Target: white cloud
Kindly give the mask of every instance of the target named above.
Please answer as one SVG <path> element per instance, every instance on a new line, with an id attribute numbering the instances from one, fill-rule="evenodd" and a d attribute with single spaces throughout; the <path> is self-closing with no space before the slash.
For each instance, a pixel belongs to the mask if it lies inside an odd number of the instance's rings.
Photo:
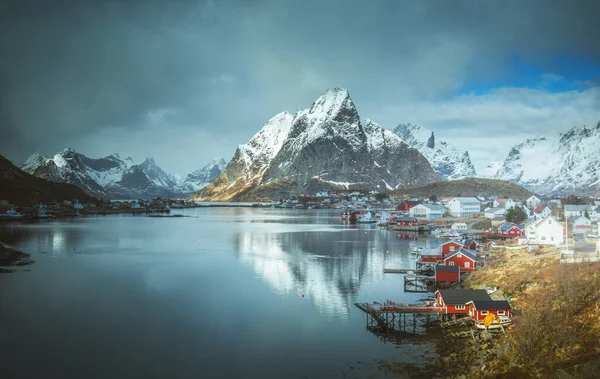
<path id="1" fill-rule="evenodd" d="M 537 89 L 503 87 L 492 91 L 484 95 L 464 95 L 437 102 L 410 102 L 380 109 L 370 109 L 368 116 L 390 128 L 401 122 L 409 122 L 421 125 L 434 131 L 438 138 L 445 140 L 461 149 L 468 150 L 478 172 L 484 169 L 489 162 L 496 160 L 503 161 L 511 147 L 527 138 L 543 135 L 554 135 L 565 132 L 574 126 L 580 125 L 595 126 L 600 119 L 600 88 L 592 88 L 582 91 L 574 91 L 555 93 Z M 381 122 L 377 118 L 377 114 L 381 115 Z M 367 110 L 361 112 L 366 115 Z"/>

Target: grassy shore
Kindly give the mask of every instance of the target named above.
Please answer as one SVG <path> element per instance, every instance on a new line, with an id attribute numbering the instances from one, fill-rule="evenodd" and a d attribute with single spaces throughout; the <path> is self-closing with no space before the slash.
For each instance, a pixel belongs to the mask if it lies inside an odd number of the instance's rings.
<path id="1" fill-rule="evenodd" d="M 497 287 L 510 297 L 516 321 L 504 334 L 487 341 L 474 341 L 470 339 L 456 339 L 455 352 L 444 358 L 440 364 L 448 377 L 491 378 L 597 378 L 600 370 L 600 263 L 559 264 L 558 252 L 553 249 L 543 249 L 533 253 L 522 250 L 497 249 L 493 253 L 493 257 L 482 270 L 473 273 L 463 284 L 465 288 L 484 288 Z"/>

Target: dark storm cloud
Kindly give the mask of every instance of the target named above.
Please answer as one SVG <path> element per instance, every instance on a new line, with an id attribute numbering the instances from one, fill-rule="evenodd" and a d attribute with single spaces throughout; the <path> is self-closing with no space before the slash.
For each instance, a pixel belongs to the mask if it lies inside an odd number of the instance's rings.
<path id="1" fill-rule="evenodd" d="M 599 24 L 594 18 L 600 13 L 598 1 L 328 1 L 26 1 L 0 5 L 0 125 L 3 137 L 0 143 L 0 152 L 19 162 L 36 149 L 49 153 L 70 145 L 90 155 L 126 150 L 136 156 L 155 155 L 167 168 L 188 171 L 214 155 L 231 155 L 236 144 L 244 143 L 270 116 L 282 110 L 306 107 L 327 87 L 342 86 L 349 88 L 363 115 L 376 119 L 382 106 L 403 102 L 441 99 L 454 93 L 468 80 L 500 79 L 511 70 L 512 57 L 519 55 L 554 72 L 553 59 L 556 54 L 600 59 Z M 178 136 L 186 136 L 184 152 L 164 142 L 176 140 Z"/>

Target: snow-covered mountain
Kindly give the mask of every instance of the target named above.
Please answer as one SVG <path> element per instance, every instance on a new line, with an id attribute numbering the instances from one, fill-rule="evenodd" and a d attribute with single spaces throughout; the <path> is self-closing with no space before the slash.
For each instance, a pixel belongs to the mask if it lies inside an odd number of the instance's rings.
<path id="1" fill-rule="evenodd" d="M 445 179 L 452 180 L 476 176 L 476 172 L 469 156 L 468 151 L 461 151 L 444 141 L 436 139 L 433 132 L 421 126 L 405 123 L 407 124 L 400 124 L 394 129 L 394 133 L 401 137 L 409 146 L 416 149 L 425 156 L 436 173 Z"/>
<path id="2" fill-rule="evenodd" d="M 336 88 L 327 91 L 315 101 L 310 109 L 301 109 L 293 115 L 287 112 L 279 113 L 267 122 L 261 130 L 245 145 L 240 145 L 223 173 L 209 185 L 194 195 L 195 199 L 216 200 L 246 200 L 262 198 L 275 198 L 334 188 L 370 188 L 391 189 L 404 186 L 425 184 L 439 179 L 426 159 L 416 150 L 411 148 L 396 135 L 369 120 L 362 122 L 347 90 Z"/>
<path id="3" fill-rule="evenodd" d="M 533 191 L 543 194 L 574 193 L 597 193 L 600 187 L 600 121 L 595 128 L 590 129 L 585 126 L 574 127 L 565 134 L 560 134 L 556 137 L 541 137 L 528 139 L 512 148 L 495 177 L 517 183 Z"/>
<path id="4" fill-rule="evenodd" d="M 69 148 L 62 151 L 49 158 L 36 153 L 29 157 L 21 168 L 30 174 L 56 182 L 62 182 L 74 184 L 84 190 L 88 194 L 104 198 L 113 198 L 126 199 L 156 197 L 157 196 L 166 197 L 181 196 L 180 192 L 176 189 L 178 182 L 173 176 L 167 174 L 156 164 L 152 158 L 148 158 L 140 164 L 136 165 L 131 158 L 121 158 L 118 153 L 99 159 L 92 159 Z"/>
<path id="5" fill-rule="evenodd" d="M 502 167 L 503 163 L 499 161 L 492 161 L 482 170 L 478 176 L 484 178 L 494 178 L 501 167 Z"/>
<path id="6" fill-rule="evenodd" d="M 208 185 L 223 172 L 228 162 L 221 158 L 219 159 L 215 159 L 203 167 L 190 173 L 184 178 L 180 180 L 176 187 L 181 193 L 191 194 Z"/>

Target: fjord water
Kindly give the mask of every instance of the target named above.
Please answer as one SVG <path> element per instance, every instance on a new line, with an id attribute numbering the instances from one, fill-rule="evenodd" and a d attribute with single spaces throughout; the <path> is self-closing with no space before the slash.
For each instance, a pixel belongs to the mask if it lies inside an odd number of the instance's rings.
<path id="1" fill-rule="evenodd" d="M 408 252 L 410 245 L 436 245 L 434 241 L 401 239 L 394 233 L 368 225 L 341 225 L 336 211 L 235 208 L 198 208 L 174 212 L 190 216 L 182 218 L 155 218 L 128 215 L 87 217 L 28 224 L 0 224 L 0 241 L 32 254 L 35 263 L 24 271 L 0 275 L 0 378 L 198 378 L 318 378 L 387 376 L 379 370 L 379 360 L 390 362 L 424 362 L 431 358 L 431 347 L 416 340 L 400 344 L 386 343 L 365 329 L 365 315 L 352 304 L 358 301 L 416 301 L 422 294 L 403 294 L 403 275 L 383 275 L 383 267 L 411 267 L 415 259 Z"/>

